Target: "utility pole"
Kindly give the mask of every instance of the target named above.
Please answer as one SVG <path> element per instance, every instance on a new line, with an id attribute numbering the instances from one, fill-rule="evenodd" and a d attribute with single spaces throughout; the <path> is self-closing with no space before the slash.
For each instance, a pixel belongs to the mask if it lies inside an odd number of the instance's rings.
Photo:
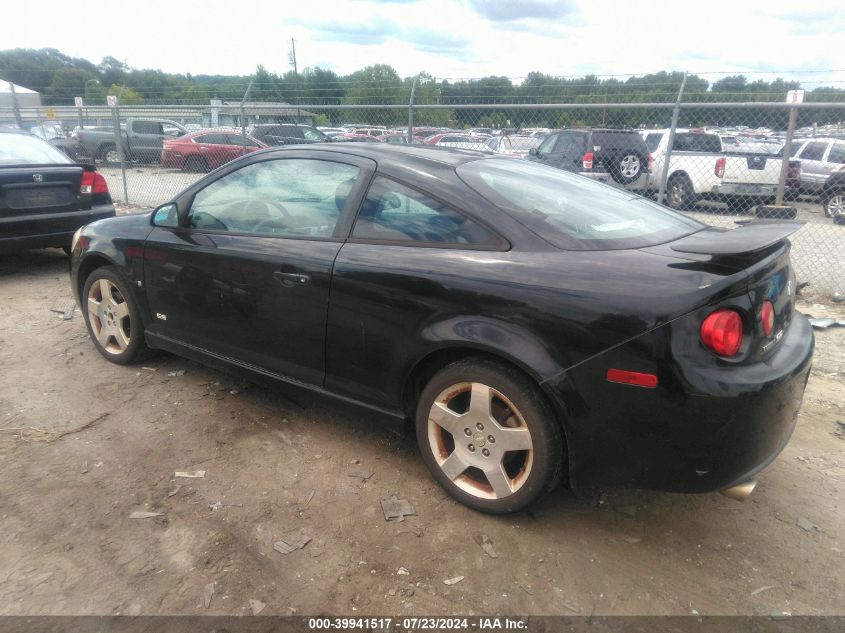
<path id="1" fill-rule="evenodd" d="M 295 41 L 293 37 L 291 37 L 291 51 L 289 55 L 289 61 L 292 66 L 294 70 L 294 74 L 295 88 L 298 88 L 298 69 L 297 65 L 295 45 Z M 300 124 L 300 110 L 297 103 L 296 120 L 296 124 Z"/>
<path id="2" fill-rule="evenodd" d="M 291 50 L 289 58 L 290 58 L 290 62 L 294 69 L 295 76 L 298 76 L 297 62 L 296 57 L 295 42 L 294 38 L 291 38 Z"/>
<path id="3" fill-rule="evenodd" d="M 251 79 L 246 91 L 243 96 L 240 106 L 240 117 L 242 137 L 242 155 L 246 155 L 246 128 L 245 103 L 249 96 L 253 85 L 254 79 Z"/>

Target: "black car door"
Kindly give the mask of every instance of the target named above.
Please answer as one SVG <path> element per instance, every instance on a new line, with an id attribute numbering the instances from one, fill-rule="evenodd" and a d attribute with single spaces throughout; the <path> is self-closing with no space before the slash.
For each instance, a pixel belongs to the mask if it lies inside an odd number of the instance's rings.
<path id="1" fill-rule="evenodd" d="M 181 343 L 310 384 L 322 384 L 324 375 L 324 349 L 326 322 L 332 267 L 349 227 L 349 214 L 376 164 L 371 160 L 303 151 L 285 153 L 283 158 L 262 156 L 230 168 L 219 177 L 200 183 L 176 202 L 188 208 L 177 227 L 156 226 L 145 245 L 145 283 L 152 323 L 149 332 L 172 342 Z"/>

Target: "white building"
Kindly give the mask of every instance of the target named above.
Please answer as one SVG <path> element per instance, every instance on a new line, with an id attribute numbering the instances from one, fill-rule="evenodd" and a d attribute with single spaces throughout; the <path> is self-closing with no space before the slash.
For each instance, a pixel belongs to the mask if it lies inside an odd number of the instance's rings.
<path id="1" fill-rule="evenodd" d="M 42 106 L 40 93 L 16 84 L 14 84 L 14 91 L 20 108 L 37 108 Z M 12 83 L 0 78 L 0 109 L 11 109 L 13 106 L 12 91 Z"/>

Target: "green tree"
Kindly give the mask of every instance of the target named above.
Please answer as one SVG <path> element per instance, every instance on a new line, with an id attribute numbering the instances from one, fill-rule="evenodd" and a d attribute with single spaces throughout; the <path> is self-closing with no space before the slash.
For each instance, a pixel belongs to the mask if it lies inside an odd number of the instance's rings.
<path id="1" fill-rule="evenodd" d="M 115 84 L 108 89 L 107 94 L 110 95 L 119 96 L 119 105 L 138 105 L 144 103 L 144 99 L 136 92 L 132 88 L 119 86 Z"/>

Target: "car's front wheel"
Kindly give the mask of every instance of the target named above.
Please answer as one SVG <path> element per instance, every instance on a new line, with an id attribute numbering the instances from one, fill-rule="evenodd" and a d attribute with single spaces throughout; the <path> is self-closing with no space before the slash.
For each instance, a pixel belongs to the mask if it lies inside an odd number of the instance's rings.
<path id="1" fill-rule="evenodd" d="M 486 359 L 471 359 L 453 363 L 442 370 L 431 379 L 419 398 L 416 417 L 416 434 L 424 461 L 438 482 L 458 501 L 476 510 L 498 514 L 517 511 L 534 502 L 554 488 L 562 477 L 565 462 L 561 428 L 549 405 L 536 385 L 519 371 Z"/>
<path id="2" fill-rule="evenodd" d="M 95 269 L 89 276 L 84 285 L 82 297 L 83 314 L 89 334 L 96 348 L 106 359 L 118 364 L 127 364 L 140 360 L 147 352 L 139 309 L 128 286 L 115 267 L 106 266 Z"/>

